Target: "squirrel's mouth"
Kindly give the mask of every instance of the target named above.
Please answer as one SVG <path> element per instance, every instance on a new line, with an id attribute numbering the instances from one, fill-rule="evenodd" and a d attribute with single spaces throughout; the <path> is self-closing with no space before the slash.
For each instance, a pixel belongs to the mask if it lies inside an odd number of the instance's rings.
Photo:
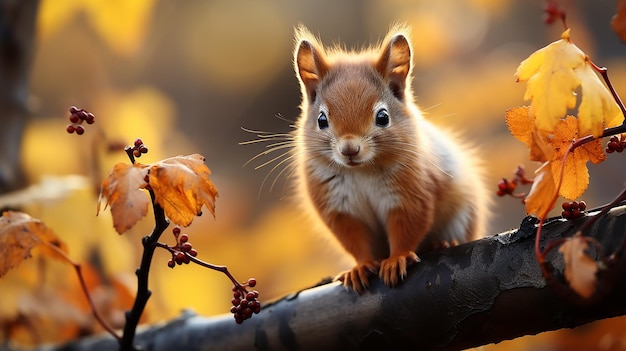
<path id="1" fill-rule="evenodd" d="M 363 161 L 357 158 L 353 157 L 346 157 L 343 159 L 343 163 L 347 166 L 351 167 L 355 167 L 359 166 L 363 164 Z"/>

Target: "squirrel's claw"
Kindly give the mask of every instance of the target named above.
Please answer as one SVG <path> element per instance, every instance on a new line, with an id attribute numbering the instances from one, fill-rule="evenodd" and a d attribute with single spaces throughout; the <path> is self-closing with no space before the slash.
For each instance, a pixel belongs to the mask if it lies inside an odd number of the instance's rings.
<path id="1" fill-rule="evenodd" d="M 382 261 L 379 272 L 379 276 L 388 287 L 395 287 L 402 281 L 403 281 L 407 274 L 407 266 L 412 263 L 415 263 L 420 261 L 419 257 L 413 252 L 409 252 L 404 254 L 392 256 Z"/>
<path id="2" fill-rule="evenodd" d="M 351 269 L 346 271 L 342 272 L 335 277 L 334 280 L 343 282 L 344 287 L 355 291 L 360 294 L 364 291 L 369 287 L 369 279 L 370 275 L 376 275 L 378 271 L 379 264 L 375 262 L 359 264 Z"/>

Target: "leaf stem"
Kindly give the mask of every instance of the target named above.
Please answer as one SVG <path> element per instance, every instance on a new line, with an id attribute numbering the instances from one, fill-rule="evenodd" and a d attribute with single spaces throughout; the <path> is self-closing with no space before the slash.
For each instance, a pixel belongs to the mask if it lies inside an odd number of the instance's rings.
<path id="1" fill-rule="evenodd" d="M 169 225 L 169 223 L 165 216 L 163 208 L 155 202 L 155 196 L 153 191 L 149 190 L 153 205 L 155 222 L 155 226 L 152 233 L 142 239 L 144 249 L 140 265 L 136 272 L 138 280 L 138 288 L 134 303 L 131 309 L 125 313 L 126 321 L 122 338 L 120 341 L 120 351 L 137 351 L 133 343 L 136 330 L 140 318 L 151 295 L 151 292 L 148 287 L 148 280 L 151 262 L 159 239 L 161 235 Z"/>
<path id="2" fill-rule="evenodd" d="M 586 59 L 590 64 L 597 72 L 601 74 L 614 99 L 618 105 L 624 117 L 623 125 L 626 123 L 626 108 L 623 103 L 621 99 L 615 90 L 612 84 L 608 75 L 608 68 L 604 67 L 599 67 L 592 61 L 587 57 Z"/>

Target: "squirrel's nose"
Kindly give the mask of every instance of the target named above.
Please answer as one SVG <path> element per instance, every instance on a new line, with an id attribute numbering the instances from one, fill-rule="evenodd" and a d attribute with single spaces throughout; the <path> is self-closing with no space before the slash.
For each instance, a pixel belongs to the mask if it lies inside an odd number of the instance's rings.
<path id="1" fill-rule="evenodd" d="M 357 155 L 360 151 L 360 145 L 357 143 L 353 141 L 346 141 L 340 146 L 340 150 L 341 154 L 347 157 L 352 157 Z"/>

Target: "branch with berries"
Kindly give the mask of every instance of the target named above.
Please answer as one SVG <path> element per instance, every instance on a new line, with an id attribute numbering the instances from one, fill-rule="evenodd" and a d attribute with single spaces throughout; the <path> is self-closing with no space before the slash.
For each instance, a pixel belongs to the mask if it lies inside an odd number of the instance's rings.
<path id="1" fill-rule="evenodd" d="M 209 178 L 210 172 L 201 155 L 177 156 L 151 164 L 145 165 L 137 162 L 138 158 L 148 153 L 148 148 L 142 139 L 137 138 L 132 145 L 123 148 L 131 163 L 118 163 L 102 183 L 98 209 L 100 213 L 100 202 L 106 201 L 105 207 L 110 206 L 115 229 L 121 234 L 130 229 L 140 219 L 147 214 L 148 205 L 153 207 L 155 226 L 151 234 L 142 238 L 143 252 L 140 265 L 136 272 L 138 283 L 137 292 L 132 308 L 125 313 L 126 320 L 122 337 L 113 334 L 119 342 L 119 350 L 124 351 L 137 351 L 134 340 L 138 323 L 151 294 L 148 283 L 151 264 L 156 248 L 161 248 L 171 252 L 171 259 L 166 263 L 170 268 L 191 262 L 224 273 L 233 283 L 233 295 L 231 312 L 237 325 L 261 311 L 258 291 L 249 289 L 256 287 L 256 280 L 252 277 L 245 283 L 238 282 L 231 274 L 225 266 L 214 265 L 197 258 L 198 252 L 192 245 L 187 234 L 181 234 L 180 226 L 189 226 L 194 217 L 202 215 L 202 208 L 206 207 L 214 216 L 214 202 L 219 193 Z M 84 123 L 89 126 L 95 122 L 95 115 L 83 109 L 71 106 L 69 120 L 71 124 L 67 126 L 66 131 L 71 134 L 83 135 L 85 131 Z M 176 225 L 172 230 L 175 241 L 173 247 L 158 240 L 173 221 Z M 149 197 L 138 195 L 138 191 L 148 192 Z"/>

